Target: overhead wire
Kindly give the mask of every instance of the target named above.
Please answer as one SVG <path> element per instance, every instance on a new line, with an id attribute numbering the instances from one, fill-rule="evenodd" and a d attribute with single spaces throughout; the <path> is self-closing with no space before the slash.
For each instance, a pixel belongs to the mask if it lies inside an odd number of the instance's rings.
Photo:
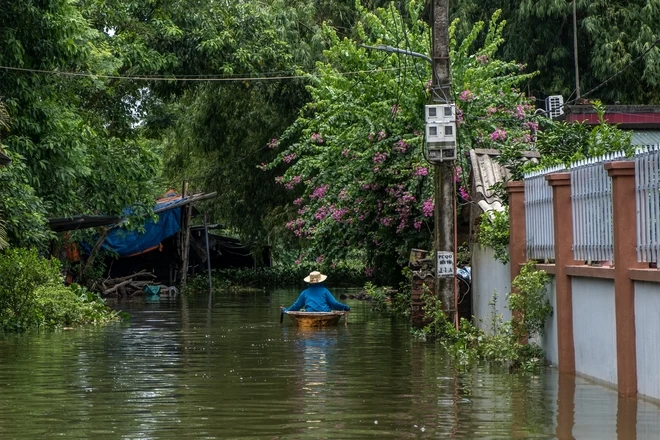
<path id="1" fill-rule="evenodd" d="M 660 44 L 660 38 L 658 38 L 641 54 L 602 82 L 588 91 L 584 93 L 578 98 L 571 101 L 567 101 L 563 104 L 562 108 L 575 102 L 579 99 L 581 99 L 599 89 L 605 85 L 610 81 L 622 73 L 630 67 L 650 53 L 654 48 Z"/>
<path id="2" fill-rule="evenodd" d="M 287 75 L 265 76 L 261 73 L 262 76 L 251 76 L 245 75 L 241 76 L 223 75 L 178 75 L 174 76 L 156 75 L 141 75 L 137 76 L 125 75 L 108 75 L 96 74 L 85 72 L 74 72 L 51 70 L 23 68 L 0 65 L 0 70 L 32 73 L 47 74 L 66 77 L 82 77 L 100 79 L 107 79 L 137 81 L 156 81 L 179 82 L 236 82 L 259 81 L 275 80 L 302 79 L 318 75 L 315 73 L 306 73 L 302 75 Z M 400 68 L 391 68 L 345 72 L 339 72 L 340 75 L 348 76 L 369 73 L 377 73 L 385 71 L 395 71 L 401 69 Z"/>

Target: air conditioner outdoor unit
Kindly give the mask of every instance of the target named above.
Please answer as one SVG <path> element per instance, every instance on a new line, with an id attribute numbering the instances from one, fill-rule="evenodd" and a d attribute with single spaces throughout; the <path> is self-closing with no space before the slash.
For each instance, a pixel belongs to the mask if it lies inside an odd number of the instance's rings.
<path id="1" fill-rule="evenodd" d="M 545 108 L 547 116 L 553 119 L 558 117 L 564 114 L 563 107 L 564 102 L 563 101 L 563 96 L 559 95 L 553 95 L 547 97 L 545 101 Z"/>

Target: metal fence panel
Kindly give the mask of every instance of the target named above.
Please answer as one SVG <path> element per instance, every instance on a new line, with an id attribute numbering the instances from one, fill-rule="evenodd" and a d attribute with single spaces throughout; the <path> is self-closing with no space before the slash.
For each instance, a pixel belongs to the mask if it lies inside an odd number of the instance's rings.
<path id="1" fill-rule="evenodd" d="M 636 204 L 637 210 L 637 254 L 639 262 L 658 262 L 658 255 L 660 251 L 660 145 L 646 146 L 638 148 L 635 155 Z"/>
<path id="2" fill-rule="evenodd" d="M 537 260 L 554 260 L 555 256 L 554 249 L 554 230 L 552 196 L 552 190 L 545 179 L 545 175 L 563 170 L 565 166 L 559 166 L 525 174 L 524 179 L 525 193 L 524 191 L 525 203 L 526 231 L 526 248 L 527 258 Z"/>
<path id="3" fill-rule="evenodd" d="M 576 260 L 591 262 L 596 261 L 613 261 L 612 196 L 612 190 L 611 179 L 602 165 L 606 162 L 622 159 L 626 156 L 622 153 L 614 153 L 601 157 L 579 161 L 571 165 L 571 195 L 573 215 L 573 253 Z"/>

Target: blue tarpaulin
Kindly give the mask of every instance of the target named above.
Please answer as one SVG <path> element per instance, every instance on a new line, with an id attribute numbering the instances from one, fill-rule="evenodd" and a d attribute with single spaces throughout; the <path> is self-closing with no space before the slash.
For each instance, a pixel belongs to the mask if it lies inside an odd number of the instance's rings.
<path id="1" fill-rule="evenodd" d="M 115 252 L 120 256 L 126 256 L 136 254 L 148 250 L 157 246 L 164 240 L 180 231 L 181 229 L 180 219 L 181 215 L 181 207 L 173 207 L 173 208 L 157 213 L 158 218 L 156 222 L 149 220 L 144 226 L 144 232 L 139 232 L 136 230 L 130 231 L 120 227 L 112 229 L 102 244 L 102 248 Z M 184 201 L 179 197 L 173 200 L 165 200 L 156 204 L 154 210 L 157 211 L 180 204 Z"/>

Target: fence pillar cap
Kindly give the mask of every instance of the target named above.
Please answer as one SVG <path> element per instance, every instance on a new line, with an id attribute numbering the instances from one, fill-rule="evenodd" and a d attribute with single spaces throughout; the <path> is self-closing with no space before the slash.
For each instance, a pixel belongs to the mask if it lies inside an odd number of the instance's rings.
<path id="1" fill-rule="evenodd" d="M 635 173 L 635 161 L 616 161 L 614 162 L 609 162 L 604 164 L 604 168 L 608 171 L 608 175 L 612 177 L 617 176 L 633 176 Z"/>
<path id="2" fill-rule="evenodd" d="M 571 181 L 571 176 L 570 172 L 563 172 L 559 173 L 554 173 L 548 174 L 544 177 L 550 186 L 566 186 L 570 185 Z"/>
<path id="3" fill-rule="evenodd" d="M 505 187 L 508 193 L 511 193 L 524 192 L 524 182 L 522 181 L 510 181 L 505 183 Z"/>

